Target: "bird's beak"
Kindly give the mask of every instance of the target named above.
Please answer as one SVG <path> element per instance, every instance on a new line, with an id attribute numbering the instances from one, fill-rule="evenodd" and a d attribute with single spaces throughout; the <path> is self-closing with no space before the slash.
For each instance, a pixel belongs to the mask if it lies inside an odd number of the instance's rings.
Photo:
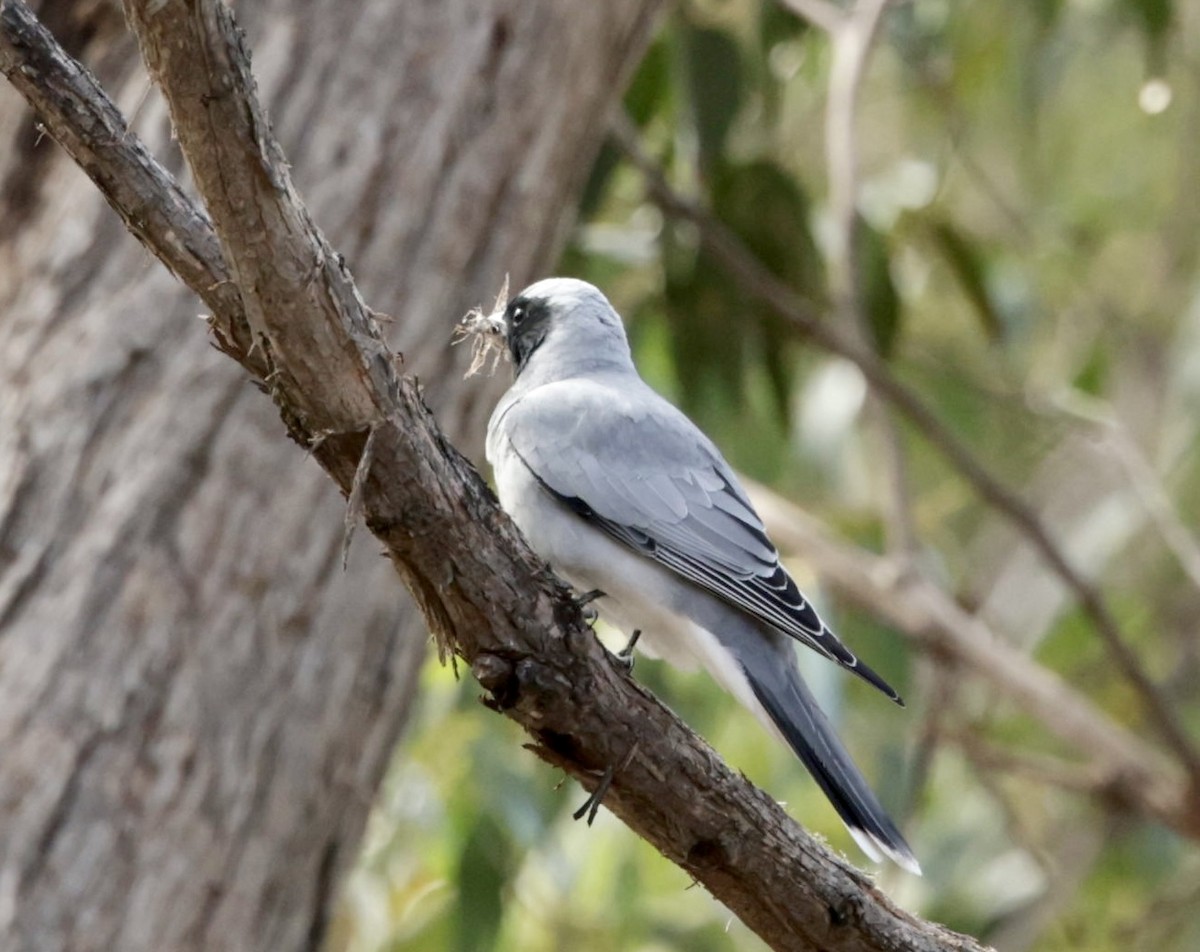
<path id="1" fill-rule="evenodd" d="M 472 360 L 466 374 L 467 378 L 482 369 L 489 355 L 492 355 L 492 371 L 501 355 L 509 356 L 506 328 L 504 317 L 507 305 L 508 276 L 491 312 L 485 314 L 481 308 L 475 307 L 463 317 L 456 329 L 454 336 L 455 343 L 465 340 L 472 340 Z"/>
<path id="2" fill-rule="evenodd" d="M 482 315 L 478 324 L 480 332 L 492 336 L 498 336 L 503 340 L 507 341 L 506 324 L 504 317 L 504 307 L 486 315 Z"/>
<path id="3" fill-rule="evenodd" d="M 507 308 L 509 285 L 509 275 L 506 273 L 502 287 L 496 299 L 491 313 L 485 316 L 484 332 L 497 335 L 503 340 L 507 341 L 507 329 L 504 317 Z"/>

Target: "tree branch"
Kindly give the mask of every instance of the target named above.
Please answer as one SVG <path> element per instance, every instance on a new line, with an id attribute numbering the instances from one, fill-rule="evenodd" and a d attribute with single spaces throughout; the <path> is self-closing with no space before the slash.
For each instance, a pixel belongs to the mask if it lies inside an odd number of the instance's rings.
<path id="1" fill-rule="evenodd" d="M 205 201 L 238 295 L 213 293 L 228 280 L 211 255 L 180 261 L 168 233 L 178 228 L 188 248 L 211 241 L 210 223 L 143 152 L 110 148 L 112 124 L 100 126 L 101 143 L 77 117 L 113 113 L 94 84 L 76 81 L 82 75 L 17 0 L 0 0 L 0 70 L 25 77 L 23 90 L 51 132 L 99 167 L 91 174 L 126 221 L 137 214 L 129 201 L 147 197 L 163 214 L 144 219 L 136 234 L 213 306 L 217 326 L 236 329 L 225 349 L 268 384 L 292 437 L 307 447 L 347 496 L 354 490 L 368 526 L 383 543 L 439 639 L 468 662 L 489 695 L 487 703 L 526 728 L 536 753 L 593 789 L 605 768 L 619 765 L 604 804 L 708 889 L 774 948 L 784 950 L 979 950 L 978 943 L 900 911 L 848 865 L 832 856 L 616 666 L 583 623 L 565 588 L 529 550 L 472 467 L 445 440 L 423 403 L 415 380 L 400 375 L 344 265 L 313 224 L 291 188 L 287 168 L 255 97 L 243 40 L 220 0 L 131 2 L 126 7 L 152 72 L 167 96 L 180 141 Z M 359 472 L 369 433 L 374 453 Z"/>
<path id="2" fill-rule="evenodd" d="M 961 749 L 968 760 L 978 768 L 1018 775 L 1045 785 L 1111 800 L 1115 797 L 1122 806 L 1129 806 L 1119 783 L 1115 784 L 1112 776 L 1087 764 L 1074 763 L 1049 755 L 1011 750 L 987 741 L 975 734 L 963 731 L 947 733 L 942 736 Z"/>
<path id="3" fill-rule="evenodd" d="M 1036 513 L 1022 499 L 995 479 L 917 394 L 899 381 L 875 353 L 827 322 L 774 275 L 724 225 L 696 203 L 678 193 L 666 179 L 657 163 L 642 150 L 636 129 L 626 116 L 617 116 L 612 125 L 614 139 L 628 160 L 642 173 L 652 200 L 665 214 L 694 224 L 703 247 L 750 295 L 764 303 L 816 345 L 855 364 L 876 393 L 897 409 L 963 477 L 982 499 L 1018 529 L 1073 594 L 1123 675 L 1136 691 L 1156 731 L 1189 774 L 1192 785 L 1200 789 L 1200 755 L 1173 709 L 1143 668 L 1097 589 L 1078 571 Z"/>
<path id="4" fill-rule="evenodd" d="M 1162 541 L 1196 589 L 1200 591 L 1200 541 L 1184 523 L 1164 485 L 1162 478 L 1126 425 L 1120 421 L 1108 406 L 1078 391 L 1055 397 L 1048 410 L 1067 414 L 1091 427 L 1112 450 L 1124 470 L 1128 482 Z"/>
<path id="5" fill-rule="evenodd" d="M 857 199 L 859 171 L 857 133 L 858 102 L 864 76 L 883 15 L 892 0 L 860 0 L 832 35 L 832 59 L 826 108 L 826 166 L 829 183 L 829 199 L 834 221 L 833 283 L 840 293 L 852 301 L 851 310 L 861 328 L 864 318 L 858 300 L 855 266 L 857 261 Z"/>
<path id="6" fill-rule="evenodd" d="M 870 320 L 864 309 L 861 282 L 858 200 L 859 176 L 859 155 L 857 131 L 859 96 L 883 16 L 891 0 L 860 0 L 831 34 L 832 60 L 826 104 L 826 171 L 833 224 L 830 277 L 832 297 L 855 341 L 873 351 Z M 892 409 L 872 389 L 868 403 L 868 420 L 875 424 L 886 475 L 885 520 L 889 549 L 898 557 L 911 562 L 920 548 L 912 512 L 907 462 L 899 428 Z"/>

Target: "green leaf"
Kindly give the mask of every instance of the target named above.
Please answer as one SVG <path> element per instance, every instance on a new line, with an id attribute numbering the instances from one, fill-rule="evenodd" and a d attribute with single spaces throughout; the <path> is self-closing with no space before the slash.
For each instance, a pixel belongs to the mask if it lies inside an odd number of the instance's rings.
<path id="1" fill-rule="evenodd" d="M 770 271 L 806 298 L 816 301 L 824 297 L 823 263 L 810 229 L 810 202 L 800 183 L 769 160 L 759 160 L 746 163 L 724 163 L 715 170 L 710 187 L 710 201 L 714 212 L 749 248 Z"/>
<path id="2" fill-rule="evenodd" d="M 669 224 L 663 231 L 664 291 L 664 311 L 671 329 L 671 349 L 685 409 L 696 415 L 717 396 L 739 406 L 742 400 L 744 330 L 740 325 L 739 309 L 732 308 L 724 274 L 710 267 L 699 267 L 695 251 Z"/>
<path id="3" fill-rule="evenodd" d="M 583 220 L 595 214 L 606 193 L 608 184 L 613 173 L 621 161 L 621 153 L 614 145 L 611 139 L 606 139 L 602 145 L 590 171 L 581 196 L 579 206 L 579 215 Z"/>
<path id="4" fill-rule="evenodd" d="M 1174 0 L 1123 0 L 1122 5 L 1126 12 L 1139 26 L 1149 40 L 1156 41 L 1163 37 L 1171 25 L 1174 17 Z"/>
<path id="5" fill-rule="evenodd" d="M 772 67 L 771 60 L 777 49 L 786 46 L 799 47 L 801 38 L 811 31 L 808 21 L 785 8 L 778 0 L 760 0 L 757 22 L 757 45 L 752 48 L 753 62 L 749 75 L 754 85 L 754 91 L 762 101 L 764 125 L 774 125 L 778 123 L 784 100 L 783 93 L 786 83 L 781 81 Z"/>
<path id="6" fill-rule="evenodd" d="M 665 40 L 661 38 L 649 48 L 624 95 L 624 108 L 637 127 L 643 127 L 656 115 L 669 109 L 672 96 L 670 69 L 670 52 Z M 579 216 L 581 220 L 594 216 L 604 197 L 613 173 L 621 162 L 621 151 L 615 147 L 611 138 L 606 138 L 599 151 L 591 169 L 580 199 Z"/>
<path id="7" fill-rule="evenodd" d="M 771 310 L 748 296 L 743 289 L 689 246 L 677 240 L 670 226 L 664 230 L 663 257 L 666 277 L 664 307 L 671 329 L 672 353 L 681 390 L 681 402 L 690 412 L 701 414 L 719 397 L 735 408 L 744 408 L 752 383 L 750 371 L 760 366 L 756 394 L 770 394 L 762 409 L 787 423 L 794 379 L 792 345 L 796 335 L 789 325 Z M 800 185 L 772 162 L 761 160 L 747 163 L 718 163 L 712 171 L 709 201 L 717 217 L 738 236 L 772 273 L 811 301 L 825 297 L 822 262 L 809 226 L 809 201 Z"/>
<path id="8" fill-rule="evenodd" d="M 807 20 L 784 7 L 778 0 L 760 0 L 757 25 L 759 45 L 764 56 L 768 55 L 773 47 L 778 43 L 799 38 L 811 29 Z"/>
<path id="9" fill-rule="evenodd" d="M 987 286 L 985 261 L 975 246 L 952 222 L 936 221 L 930 225 L 930 234 L 935 248 L 948 267 L 973 308 L 989 340 L 996 344 L 1004 338 L 1004 323 L 993 302 Z"/>
<path id="10" fill-rule="evenodd" d="M 1030 11 L 1037 26 L 1043 31 L 1047 31 L 1056 27 L 1060 20 L 1065 0 L 1027 0 L 1026 6 Z"/>
<path id="11" fill-rule="evenodd" d="M 807 300 L 819 301 L 825 297 L 823 263 L 811 232 L 809 201 L 800 184 L 772 162 L 760 160 L 743 164 L 723 163 L 712 177 L 710 199 L 714 212 L 747 246 L 768 269 Z M 780 419 L 788 420 L 793 376 L 787 345 L 796 338 L 793 329 L 771 309 L 750 300 L 738 291 L 729 305 L 745 316 L 759 346 L 757 352 L 767 374 Z"/>
<path id="12" fill-rule="evenodd" d="M 503 892 L 510 873 L 512 845 L 506 833 L 491 814 L 484 812 L 479 815 L 470 829 L 461 853 L 457 874 L 458 896 L 455 920 L 455 949 L 459 952 L 487 952 L 495 947 L 503 914 Z"/>
<path id="13" fill-rule="evenodd" d="M 878 353 L 885 360 L 892 356 L 899 336 L 902 311 L 900 297 L 891 274 L 890 253 L 886 237 L 860 217 L 856 221 L 858 232 L 858 284 L 862 306 Z"/>
<path id="14" fill-rule="evenodd" d="M 643 127 L 656 115 L 668 109 L 672 100 L 670 50 L 665 39 L 660 37 L 650 47 L 634 75 L 624 97 L 624 107 L 632 120 L 638 127 Z"/>
<path id="15" fill-rule="evenodd" d="M 1087 394 L 1094 396 L 1101 396 L 1105 394 L 1111 364 L 1110 355 L 1107 347 L 1098 342 L 1092 347 L 1087 361 L 1073 380 L 1074 387 Z"/>
<path id="16" fill-rule="evenodd" d="M 682 32 L 683 59 L 693 123 L 698 141 L 702 168 L 709 169 L 718 162 L 724 150 L 725 139 L 738 112 L 742 98 L 741 60 L 738 46 L 728 33 L 720 30 L 687 25 Z"/>
<path id="17" fill-rule="evenodd" d="M 1152 74 L 1165 72 L 1165 56 L 1174 16 L 1174 0 L 1123 0 L 1123 5 L 1129 17 L 1135 22 L 1142 32 L 1145 39 L 1149 70 Z"/>

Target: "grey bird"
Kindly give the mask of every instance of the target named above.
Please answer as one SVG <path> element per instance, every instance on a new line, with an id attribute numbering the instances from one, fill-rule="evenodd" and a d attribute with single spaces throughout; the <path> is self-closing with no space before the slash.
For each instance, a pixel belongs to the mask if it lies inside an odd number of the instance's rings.
<path id="1" fill-rule="evenodd" d="M 795 585 L 732 470 L 717 448 L 685 415 L 650 388 L 636 372 L 621 319 L 598 288 L 577 279 L 550 278 L 531 285 L 490 318 L 493 330 L 502 334 L 516 370 L 515 381 L 495 409 L 488 426 L 487 449 L 501 503 L 536 551 L 579 592 L 601 591 L 595 605 L 601 617 L 628 635 L 641 630 L 640 649 L 686 670 L 702 667 L 796 753 L 838 812 L 861 849 L 877 863 L 885 856 L 910 872 L 921 873 L 913 853 L 856 768 L 800 674 L 793 644 L 796 640 L 850 670 L 902 705 L 897 692 L 842 644 Z"/>

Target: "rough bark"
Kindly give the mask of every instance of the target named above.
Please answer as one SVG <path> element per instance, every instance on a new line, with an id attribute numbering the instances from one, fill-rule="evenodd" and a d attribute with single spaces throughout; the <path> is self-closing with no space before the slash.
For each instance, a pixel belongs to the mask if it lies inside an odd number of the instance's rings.
<path id="1" fill-rule="evenodd" d="M 371 545 L 359 543 L 346 574 L 340 570 L 343 500 L 302 451 L 284 441 L 277 413 L 236 367 L 207 345 L 198 312 L 229 314 L 239 301 L 222 283 L 201 287 L 204 306 L 156 267 L 9 89 L 0 89 L 0 750 L 0 947 L 7 949 L 299 949 L 319 944 L 333 889 L 355 852 L 367 808 L 403 720 L 428 631 Z M 334 4 L 277 0 L 241 9 L 257 47 L 257 75 L 298 184 L 379 309 L 404 313 L 394 335 L 448 433 L 474 446 L 492 397 L 484 386 L 460 387 L 462 356 L 448 349 L 446 318 L 486 295 L 507 269 L 520 282 L 548 266 L 619 76 L 639 53 L 653 3 L 629 0 L 599 5 L 577 0 Z M 165 114 L 114 6 L 44 3 L 40 11 L 70 51 L 86 59 L 169 169 L 183 168 Z M 189 254 L 202 273 L 212 234 Z M 115 146 L 99 139 L 90 169 Z M 153 229 L 153 205 L 132 213 Z"/>

